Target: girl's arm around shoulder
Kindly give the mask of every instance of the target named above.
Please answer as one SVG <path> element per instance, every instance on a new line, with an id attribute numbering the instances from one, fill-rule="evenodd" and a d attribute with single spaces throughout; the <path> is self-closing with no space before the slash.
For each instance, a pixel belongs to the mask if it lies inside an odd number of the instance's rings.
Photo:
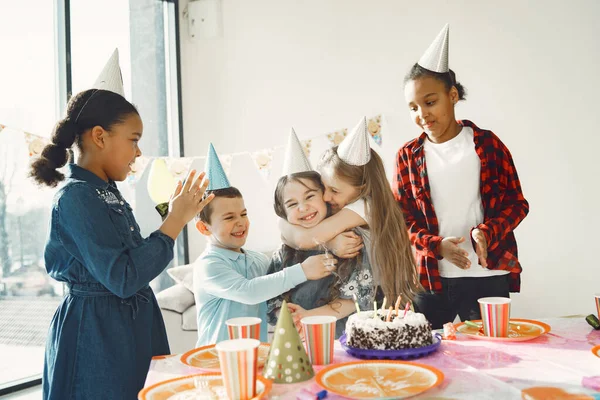
<path id="1" fill-rule="evenodd" d="M 279 226 L 284 242 L 294 248 L 299 249 L 310 249 L 319 244 L 328 242 L 339 234 L 353 228 L 365 225 L 366 221 L 359 215 L 355 212 L 344 208 L 334 215 L 325 219 L 315 227 L 309 228 L 305 228 L 291 224 L 285 220 L 280 219 Z"/>

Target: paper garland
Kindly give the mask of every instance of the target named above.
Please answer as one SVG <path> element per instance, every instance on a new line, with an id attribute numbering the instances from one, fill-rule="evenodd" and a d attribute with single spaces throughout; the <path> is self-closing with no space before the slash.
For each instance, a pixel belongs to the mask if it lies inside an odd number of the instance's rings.
<path id="1" fill-rule="evenodd" d="M 185 178 L 193 162 L 199 160 L 203 163 L 206 157 L 152 157 L 140 156 L 132 166 L 132 170 L 128 176 L 126 182 L 133 185 L 139 181 L 148 167 L 159 159 L 166 163 L 168 171 L 176 181 Z M 250 156 L 253 160 L 255 165 L 265 180 L 269 180 L 274 153 L 285 146 L 282 145 L 250 152 L 242 152 L 219 155 L 225 173 L 229 176 L 234 158 L 240 156 Z M 313 141 L 322 138 L 326 138 L 332 146 L 337 145 L 348 135 L 348 129 L 342 129 L 300 141 L 306 156 L 310 157 Z M 44 147 L 50 143 L 50 139 L 46 137 L 16 129 L 23 133 L 28 147 L 30 157 L 36 157 L 40 155 Z M 382 146 L 382 116 L 378 115 L 368 119 L 368 130 L 377 145 Z M 8 126 L 0 124 L 0 133 Z"/>

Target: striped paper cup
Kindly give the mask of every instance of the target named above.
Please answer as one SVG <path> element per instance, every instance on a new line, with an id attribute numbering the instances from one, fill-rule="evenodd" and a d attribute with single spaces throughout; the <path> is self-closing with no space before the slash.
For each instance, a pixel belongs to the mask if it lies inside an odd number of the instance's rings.
<path id="1" fill-rule="evenodd" d="M 252 317 L 241 317 L 227 320 L 226 323 L 229 335 L 229 339 L 238 339 L 247 338 L 260 340 L 260 328 L 262 320 L 260 318 Z"/>
<path id="2" fill-rule="evenodd" d="M 324 365 L 331 364 L 333 360 L 334 342 L 334 338 L 337 318 L 333 316 L 313 316 L 311 317 L 306 317 L 301 320 L 303 327 L 308 356 L 313 365 Z"/>
<path id="3" fill-rule="evenodd" d="M 478 299 L 481 311 L 484 334 L 491 337 L 507 337 L 508 333 L 510 313 L 510 307 L 511 299 L 503 297 L 489 297 Z"/>
<path id="4" fill-rule="evenodd" d="M 595 302 L 597 310 L 597 315 L 600 320 L 600 293 L 595 295 Z"/>
<path id="5" fill-rule="evenodd" d="M 228 340 L 217 343 L 215 347 L 218 353 L 221 371 L 229 399 L 236 400 L 248 400 L 253 398 L 256 394 L 257 367 L 259 340 L 253 339 L 237 339 L 233 340 Z"/>

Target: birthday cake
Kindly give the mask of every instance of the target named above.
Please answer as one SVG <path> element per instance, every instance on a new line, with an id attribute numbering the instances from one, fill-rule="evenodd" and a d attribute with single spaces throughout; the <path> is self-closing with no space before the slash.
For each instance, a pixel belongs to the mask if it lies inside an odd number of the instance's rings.
<path id="1" fill-rule="evenodd" d="M 433 344 L 431 324 L 427 320 L 423 314 L 410 311 L 400 311 L 398 316 L 393 312 L 389 319 L 387 313 L 379 310 L 376 317 L 374 317 L 374 311 L 356 313 L 350 316 L 346 324 L 346 342 L 348 346 L 361 349 L 382 350 L 393 350 L 417 348 Z"/>

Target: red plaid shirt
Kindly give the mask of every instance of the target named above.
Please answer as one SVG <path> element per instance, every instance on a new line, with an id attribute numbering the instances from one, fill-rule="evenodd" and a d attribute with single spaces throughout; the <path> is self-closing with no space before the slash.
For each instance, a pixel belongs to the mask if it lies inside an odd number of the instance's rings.
<path id="1" fill-rule="evenodd" d="M 529 205 L 522 193 L 519 179 L 510 152 L 493 132 L 480 129 L 470 121 L 464 120 L 457 123 L 473 128 L 476 152 L 481 160 L 480 189 L 484 212 L 484 222 L 476 227 L 482 231 L 488 244 L 488 256 L 487 261 L 489 269 L 510 271 L 510 292 L 520 292 L 520 274 L 522 269 L 517 257 L 517 244 L 513 231 L 529 212 Z M 438 222 L 431 199 L 429 181 L 425 164 L 424 143 L 427 137 L 425 133 L 406 144 L 397 152 L 396 173 L 394 184 L 394 194 L 404 213 L 411 241 L 416 250 L 417 266 L 421 283 L 426 290 L 438 293 L 443 289 L 438 267 L 438 260 L 443 258 L 440 254 L 440 245 L 443 238 L 439 236 Z"/>

